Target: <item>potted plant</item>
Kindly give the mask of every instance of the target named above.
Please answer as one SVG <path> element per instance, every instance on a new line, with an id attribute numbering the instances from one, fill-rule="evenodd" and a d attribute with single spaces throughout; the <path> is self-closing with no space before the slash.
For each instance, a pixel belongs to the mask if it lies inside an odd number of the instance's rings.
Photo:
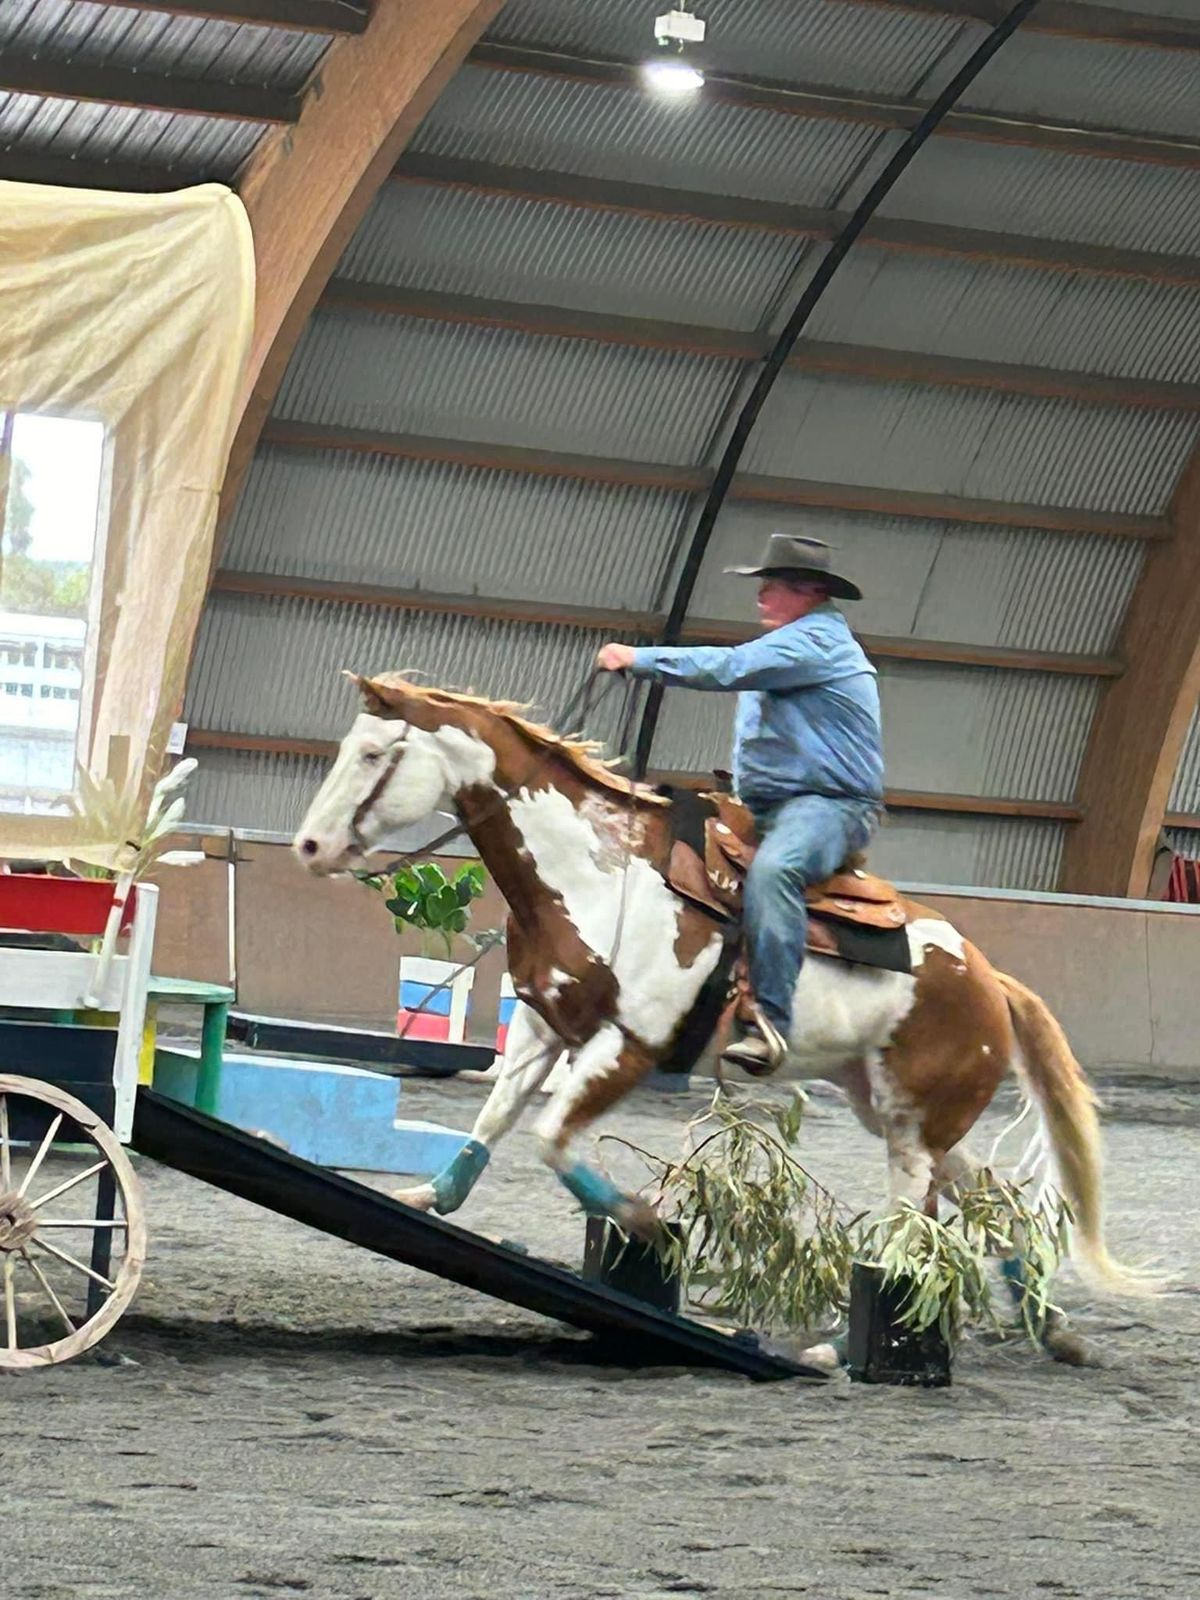
<path id="1" fill-rule="evenodd" d="M 419 952 L 401 954 L 397 1027 L 400 1034 L 409 1038 L 461 1042 L 465 1036 L 475 961 L 503 937 L 494 929 L 472 937 L 468 932 L 472 905 L 484 892 L 488 875 L 480 862 L 467 862 L 450 875 L 435 861 L 409 863 L 389 874 L 364 876 L 361 881 L 383 896 L 399 935 L 416 934 Z M 473 951 L 466 961 L 454 961 L 455 940 L 467 939 Z"/>

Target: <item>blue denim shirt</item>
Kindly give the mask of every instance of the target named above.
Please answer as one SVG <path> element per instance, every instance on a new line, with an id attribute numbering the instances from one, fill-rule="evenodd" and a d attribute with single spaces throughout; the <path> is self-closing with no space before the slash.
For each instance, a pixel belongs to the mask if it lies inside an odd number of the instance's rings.
<path id="1" fill-rule="evenodd" d="M 749 802 L 772 803 L 801 793 L 881 801 L 883 793 L 883 765 L 879 698 L 875 671 L 841 612 L 827 603 L 804 617 L 737 647 L 638 648 L 631 670 L 635 676 L 694 690 L 739 690 L 733 757 L 734 790 Z"/>

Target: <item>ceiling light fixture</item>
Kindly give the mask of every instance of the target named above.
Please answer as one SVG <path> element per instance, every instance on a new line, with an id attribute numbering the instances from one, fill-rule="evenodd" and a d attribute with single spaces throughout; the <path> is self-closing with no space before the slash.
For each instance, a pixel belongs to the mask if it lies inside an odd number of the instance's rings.
<path id="1" fill-rule="evenodd" d="M 661 53 L 643 64 L 642 75 L 647 85 L 660 94 L 681 95 L 696 93 L 705 83 L 704 73 L 686 57 L 687 46 L 703 44 L 706 32 L 705 21 L 686 10 L 673 9 L 655 18 L 655 39 Z"/>

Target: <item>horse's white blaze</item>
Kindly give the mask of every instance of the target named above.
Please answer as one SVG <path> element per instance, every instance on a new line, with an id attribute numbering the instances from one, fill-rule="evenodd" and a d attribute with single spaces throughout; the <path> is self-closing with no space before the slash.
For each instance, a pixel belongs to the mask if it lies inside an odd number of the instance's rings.
<path id="1" fill-rule="evenodd" d="M 646 859 L 623 853 L 621 836 L 605 841 L 593 820 L 578 813 L 568 796 L 552 788 L 534 793 L 523 791 L 509 802 L 510 813 L 532 857 L 540 880 L 561 897 L 566 913 L 585 944 L 612 967 L 619 984 L 619 1020 L 630 1032 L 653 1048 L 667 1043 L 719 958 L 721 938 L 717 933 L 690 966 L 683 966 L 674 953 L 682 904 Z"/>
<path id="2" fill-rule="evenodd" d="M 479 736 L 451 726 L 429 731 L 369 713 L 360 713 L 343 741 L 337 758 L 298 831 L 295 842 L 298 848 L 306 841 L 319 847 L 317 854 L 307 850 L 308 865 L 335 871 L 352 853 L 351 818 L 369 798 L 380 775 L 379 763 L 403 741 L 403 750 L 390 777 L 358 824 L 361 842 L 371 850 L 390 835 L 431 815 L 448 797 L 466 788 L 493 784 L 496 754 Z"/>

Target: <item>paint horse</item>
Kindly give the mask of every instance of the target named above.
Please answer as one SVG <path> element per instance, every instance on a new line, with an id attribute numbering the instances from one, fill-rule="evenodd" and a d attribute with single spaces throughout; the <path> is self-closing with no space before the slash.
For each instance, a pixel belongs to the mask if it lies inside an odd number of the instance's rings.
<path id="1" fill-rule="evenodd" d="M 448 1214 L 461 1206 L 482 1172 L 497 1141 L 512 1127 L 564 1049 L 571 1067 L 545 1106 L 538 1126 L 544 1158 L 586 1209 L 638 1230 L 652 1224 L 645 1205 L 620 1191 L 577 1152 L 580 1134 L 664 1059 L 720 955 L 721 936 L 712 917 L 669 887 L 670 807 L 654 790 L 632 785 L 596 759 L 593 746 L 572 742 L 528 721 L 513 706 L 416 685 L 395 674 L 356 680 L 365 702 L 293 843 L 303 866 L 320 875 L 362 868 L 372 848 L 448 803 L 509 904 L 508 956 L 520 1005 L 510 1027 L 502 1067 L 467 1145 L 441 1173 L 397 1196 L 417 1207 Z M 1137 1292 L 1139 1279 L 1114 1262 L 1104 1242 L 1101 1149 L 1095 1099 L 1059 1025 L 1039 997 L 991 965 L 947 920 L 915 903 L 902 901 L 912 971 L 886 971 L 810 954 L 799 977 L 788 1055 L 793 1074 L 839 1085 L 863 1124 L 885 1141 L 890 1200 L 928 1206 L 940 1190 L 972 1182 L 979 1167 L 965 1140 L 1005 1076 L 1015 1074 L 1038 1121 L 1055 1180 L 1075 1213 L 1075 1252 L 1084 1268 L 1116 1292 Z"/>

